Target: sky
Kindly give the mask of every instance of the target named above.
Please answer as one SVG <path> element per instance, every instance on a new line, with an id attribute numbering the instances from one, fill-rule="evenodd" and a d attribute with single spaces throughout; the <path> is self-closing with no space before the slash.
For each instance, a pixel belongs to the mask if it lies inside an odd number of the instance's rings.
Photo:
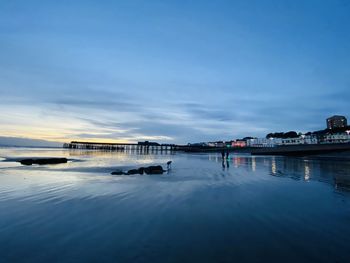
<path id="1" fill-rule="evenodd" d="M 134 142 L 147 140 L 168 143 L 183 143 L 233 139 L 248 136 L 264 137 L 269 132 L 296 130 L 302 132 L 324 129 L 326 125 L 325 118 L 338 113 L 349 117 L 350 77 L 350 1 L 342 0 L 274 1 L 270 0 L 214 1 L 137 1 L 133 0 L 117 1 L 77 1 L 0 0 L 0 138 L 37 139 L 60 142 L 68 142 L 72 140 L 124 142 Z"/>

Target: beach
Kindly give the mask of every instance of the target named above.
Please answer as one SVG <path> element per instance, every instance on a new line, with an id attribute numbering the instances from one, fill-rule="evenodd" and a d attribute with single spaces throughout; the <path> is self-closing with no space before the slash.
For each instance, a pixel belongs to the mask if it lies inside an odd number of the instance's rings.
<path id="1" fill-rule="evenodd" d="M 297 262 L 347 262 L 350 257 L 350 216 L 350 196 L 348 180 L 350 173 L 350 162 L 270 156 L 230 155 L 229 159 L 222 162 L 220 154 L 198 154 L 170 153 L 141 155 L 130 152 L 106 152 L 35 148 L 0 148 L 0 179 L 0 252 L 5 262 L 21 261 L 26 262 L 172 262 L 263 262 Z M 155 164 L 165 165 L 168 160 L 173 160 L 172 168 L 161 175 L 124 175 L 116 176 L 109 174 L 116 169 L 126 169 Z M 69 162 L 64 164 L 24 166 L 10 160 L 17 157 L 68 157 Z"/>

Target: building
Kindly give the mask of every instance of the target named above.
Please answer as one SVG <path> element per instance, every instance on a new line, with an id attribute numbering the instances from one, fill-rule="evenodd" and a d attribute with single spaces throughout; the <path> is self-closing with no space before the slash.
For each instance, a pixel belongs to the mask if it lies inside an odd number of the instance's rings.
<path id="1" fill-rule="evenodd" d="M 226 143 L 223 141 L 218 141 L 214 142 L 209 142 L 208 145 L 212 147 L 218 147 L 223 148 L 221 147 L 226 147 Z"/>
<path id="2" fill-rule="evenodd" d="M 334 115 L 326 120 L 327 124 L 327 128 L 330 129 L 338 128 L 342 128 L 347 126 L 347 121 L 346 117 L 338 115 Z"/>
<path id="3" fill-rule="evenodd" d="M 197 143 L 188 143 L 187 145 L 191 147 L 202 147 L 211 146 L 207 144 L 209 143 L 204 142 L 201 142 Z"/>
<path id="4" fill-rule="evenodd" d="M 314 134 L 309 134 L 307 135 L 300 135 L 299 137 L 295 138 L 286 138 L 282 139 L 282 145 L 292 145 L 309 144 L 318 144 L 319 142 L 318 136 Z"/>
<path id="5" fill-rule="evenodd" d="M 245 147 L 247 146 L 247 142 L 244 140 L 236 140 L 231 142 L 231 147 Z"/>
<path id="6" fill-rule="evenodd" d="M 323 137 L 322 143 L 349 143 L 350 141 L 350 134 L 348 133 L 337 133 L 333 134 L 328 134 Z"/>
<path id="7" fill-rule="evenodd" d="M 299 137 L 297 138 L 283 138 L 282 141 L 282 145 L 297 145 L 304 144 L 304 142 L 303 138 Z"/>
<path id="8" fill-rule="evenodd" d="M 248 139 L 246 142 L 248 147 L 274 147 L 278 145 L 282 144 L 282 139 L 280 138 L 251 138 L 253 139 Z"/>
<path id="9" fill-rule="evenodd" d="M 303 140 L 304 144 L 318 144 L 319 142 L 317 135 L 313 134 L 309 134 L 311 135 L 303 135 L 301 136 Z"/>
<path id="10" fill-rule="evenodd" d="M 247 142 L 247 146 L 250 147 L 274 147 L 282 145 L 290 145 L 311 144 L 318 144 L 318 139 L 316 135 L 312 134 L 308 135 L 300 135 L 299 137 L 293 138 L 258 138 L 248 139 Z"/>

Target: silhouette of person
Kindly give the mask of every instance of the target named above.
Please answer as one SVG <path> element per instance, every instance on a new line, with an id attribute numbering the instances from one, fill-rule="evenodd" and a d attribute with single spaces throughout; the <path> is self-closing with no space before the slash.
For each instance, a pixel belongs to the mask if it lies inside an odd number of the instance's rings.
<path id="1" fill-rule="evenodd" d="M 226 158 L 225 157 L 225 151 L 223 150 L 221 151 L 222 159 Z"/>

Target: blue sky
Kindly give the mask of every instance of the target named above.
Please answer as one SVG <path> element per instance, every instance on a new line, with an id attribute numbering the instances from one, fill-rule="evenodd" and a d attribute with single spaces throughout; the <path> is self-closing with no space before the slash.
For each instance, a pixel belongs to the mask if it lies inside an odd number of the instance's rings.
<path id="1" fill-rule="evenodd" d="M 31 1 L 1 0 L 0 5 L 0 88 L 1 95 L 0 116 L 0 136 L 50 140 L 63 142 L 75 139 L 119 141 L 153 140 L 172 143 L 184 143 L 222 139 L 226 140 L 247 136 L 265 136 L 268 132 L 295 130 L 304 132 L 325 128 L 325 118 L 334 114 L 341 114 L 349 117 L 350 81 L 350 1 L 344 1 L 104 1 Z"/>

